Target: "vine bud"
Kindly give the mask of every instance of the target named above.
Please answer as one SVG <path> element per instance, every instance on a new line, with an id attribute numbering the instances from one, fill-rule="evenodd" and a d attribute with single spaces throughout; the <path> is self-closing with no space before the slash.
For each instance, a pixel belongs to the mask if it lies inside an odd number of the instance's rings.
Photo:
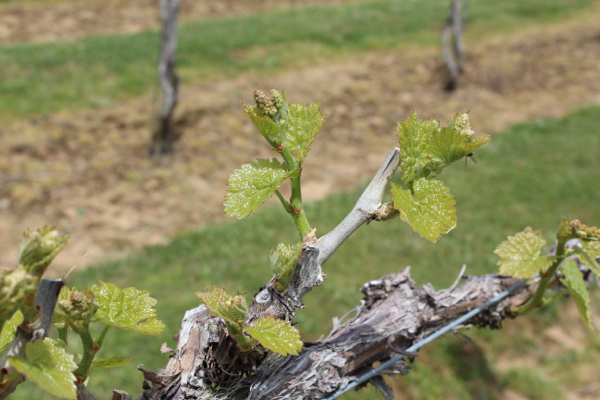
<path id="1" fill-rule="evenodd" d="M 19 257 L 19 263 L 25 266 L 31 274 L 41 277 L 45 270 L 52 260 L 64 247 L 68 238 L 60 234 L 53 228 L 46 226 L 44 228 L 33 231 L 26 230 L 25 234 L 20 246 Z"/>
<path id="2" fill-rule="evenodd" d="M 61 300 L 56 303 L 58 307 L 71 321 L 89 323 L 91 319 L 98 309 L 98 306 L 95 300 L 93 292 L 86 288 L 83 292 L 73 291 L 67 300 Z"/>
<path id="3" fill-rule="evenodd" d="M 459 131 L 461 135 L 462 134 L 471 137 L 474 135 L 474 131 L 471 128 L 470 121 L 467 113 L 457 113 L 451 122 L 448 128 L 452 129 L 453 128 Z"/>
<path id="4" fill-rule="evenodd" d="M 277 109 L 270 98 L 266 96 L 263 91 L 258 90 L 254 90 L 254 97 L 256 104 L 257 108 L 265 115 L 267 115 L 274 118 L 277 113 Z"/>
<path id="5" fill-rule="evenodd" d="M 271 100 L 278 112 L 280 112 L 285 108 L 286 104 L 286 100 L 284 96 L 276 90 L 274 89 L 270 90 Z"/>
<path id="6" fill-rule="evenodd" d="M 573 238 L 584 239 L 589 239 L 596 240 L 600 239 L 600 230 L 595 226 L 590 227 L 584 224 L 579 220 L 575 219 L 571 220 L 564 218 L 562 218 L 560 227 L 557 236 L 558 238 L 569 239 Z"/>

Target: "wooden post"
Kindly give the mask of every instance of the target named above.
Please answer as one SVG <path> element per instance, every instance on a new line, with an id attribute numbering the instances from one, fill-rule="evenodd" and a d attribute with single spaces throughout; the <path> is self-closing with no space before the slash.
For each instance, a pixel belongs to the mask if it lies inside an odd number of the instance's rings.
<path id="1" fill-rule="evenodd" d="M 442 36 L 442 54 L 448 73 L 448 78 L 445 86 L 445 90 L 452 91 L 456 89 L 460 76 L 463 71 L 463 57 L 461 39 L 462 29 L 461 0 L 452 0 L 450 10 L 443 29 Z"/>
<path id="2" fill-rule="evenodd" d="M 159 0 L 161 16 L 163 23 L 160 54 L 158 66 L 158 76 L 163 95 L 161 108 L 155 117 L 151 140 L 148 151 L 150 156 L 160 157 L 163 154 L 171 152 L 173 147 L 173 143 L 178 139 L 180 135 L 174 132 L 172 125 L 172 114 L 178 100 L 178 86 L 179 80 L 175 72 L 175 57 L 177 45 L 177 15 L 179 8 L 180 0 Z"/>

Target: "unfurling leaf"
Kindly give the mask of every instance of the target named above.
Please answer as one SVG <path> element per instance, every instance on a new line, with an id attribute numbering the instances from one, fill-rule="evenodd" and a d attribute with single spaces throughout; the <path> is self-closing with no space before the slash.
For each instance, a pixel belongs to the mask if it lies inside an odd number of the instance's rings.
<path id="1" fill-rule="evenodd" d="M 321 112 L 319 107 L 320 103 L 306 105 L 294 104 L 290 104 L 289 109 L 289 114 L 287 118 L 286 136 L 284 146 L 291 153 L 296 152 L 296 159 L 300 164 L 311 148 L 310 147 L 325 121 L 325 116 Z"/>
<path id="2" fill-rule="evenodd" d="M 442 182 L 434 179 L 420 178 L 413 183 L 414 197 L 410 189 L 392 183 L 391 191 L 394 208 L 400 212 L 400 216 L 402 220 L 408 222 L 413 230 L 429 241 L 436 242 L 442 234 L 446 234 L 451 230 L 456 228 L 457 221 L 456 214 L 456 210 L 453 206 L 456 202 L 453 196 L 449 194 L 449 189 L 444 186 Z"/>
<path id="3" fill-rule="evenodd" d="M 302 241 L 293 245 L 279 244 L 276 250 L 271 249 L 269 255 L 271 267 L 274 274 L 277 278 L 276 288 L 280 291 L 284 290 L 290 279 L 294 270 L 299 257 L 302 251 Z"/>
<path id="4" fill-rule="evenodd" d="M 439 173 L 442 169 L 456 161 L 463 159 L 485 144 L 491 139 L 487 136 L 483 136 L 474 138 L 463 130 L 445 128 L 439 131 L 434 131 L 427 152 L 431 160 L 426 166 L 433 172 Z"/>
<path id="5" fill-rule="evenodd" d="M 225 214 L 241 219 L 246 218 L 256 211 L 275 191 L 285 179 L 298 175 L 298 171 L 288 172 L 284 167 L 277 159 L 273 158 L 272 160 L 262 159 L 243 165 L 241 169 L 234 170 L 230 176 L 228 183 L 228 191 L 225 202 Z"/>
<path id="6" fill-rule="evenodd" d="M 24 237 L 20 245 L 19 258 L 19 264 L 24 265 L 28 272 L 39 277 L 42 276 L 46 268 L 57 254 L 63 249 L 66 244 L 68 237 L 60 234 L 53 228 L 46 226 L 35 231 L 28 231 L 24 232 Z"/>
<path id="7" fill-rule="evenodd" d="M 90 375 L 95 368 L 113 368 L 129 364 L 131 359 L 127 357 L 121 357 L 118 356 L 114 357 L 97 359 L 93 360 L 90 369 L 89 373 Z"/>
<path id="8" fill-rule="evenodd" d="M 57 299 L 57 301 L 65 300 L 69 300 L 72 292 L 77 290 L 74 286 L 72 290 L 66 285 L 64 285 L 61 289 L 61 290 Z"/>
<path id="9" fill-rule="evenodd" d="M 266 96 L 263 92 L 258 90 L 254 91 L 255 106 L 244 105 L 244 111 L 250 118 L 253 123 L 265 138 L 275 149 L 285 141 L 285 119 L 288 113 L 288 107 L 286 101 L 285 95 L 273 89 L 270 93 L 270 97 Z"/>
<path id="10" fill-rule="evenodd" d="M 212 314 L 234 323 L 239 324 L 239 321 L 245 320 L 247 313 L 247 304 L 245 298 L 245 292 L 232 296 L 231 292 L 226 292 L 223 288 L 213 285 L 211 290 L 206 290 L 201 292 L 195 291 L 196 294 Z"/>
<path id="11" fill-rule="evenodd" d="M 282 135 L 284 128 L 284 122 L 275 122 L 271 117 L 260 112 L 259 111 L 256 106 L 249 106 L 245 105 L 244 110 L 255 126 L 259 131 L 267 140 L 270 144 L 275 145 L 283 141 Z"/>
<path id="12" fill-rule="evenodd" d="M 594 273 L 598 276 L 600 276 L 600 267 L 596 261 L 600 256 L 600 242 L 595 240 L 594 241 L 581 239 L 580 241 L 583 248 L 575 247 L 575 251 L 579 254 L 579 258 L 581 262 L 585 265 Z"/>
<path id="13" fill-rule="evenodd" d="M 61 324 L 54 326 L 58 328 L 60 326 L 62 327 L 65 320 L 66 315 L 63 314 L 61 309 L 57 306 L 53 314 L 52 319 L 52 324 Z M 62 287 L 57 300 L 57 305 L 61 301 L 69 300 L 70 296 L 72 292 L 70 288 L 66 285 Z M 73 291 L 78 291 L 74 286 Z"/>
<path id="14" fill-rule="evenodd" d="M 288 354 L 297 355 L 303 345 L 300 339 L 299 331 L 288 322 L 276 319 L 273 317 L 261 317 L 254 327 L 248 326 L 244 326 L 245 330 L 264 347 L 270 350 L 285 356 Z"/>
<path id="15" fill-rule="evenodd" d="M 501 257 L 498 263 L 500 267 L 500 273 L 519 278 L 531 278 L 537 273 L 543 271 L 553 263 L 554 257 L 541 256 L 541 251 L 546 242 L 543 238 L 540 231 L 535 232 L 529 227 L 505 241 L 496 248 L 495 253 Z"/>
<path id="16" fill-rule="evenodd" d="M 23 315 L 19 309 L 4 325 L 0 334 L 0 352 L 4 351 L 11 343 L 15 337 L 17 327 L 23 322 Z"/>
<path id="17" fill-rule="evenodd" d="M 7 357 L 9 364 L 32 381 L 36 382 L 40 387 L 53 395 L 61 398 L 76 399 L 75 377 L 72 372 L 78 367 L 73 360 L 73 356 L 69 354 L 52 339 L 47 338 L 45 339 L 27 343 L 25 351 L 27 358 L 15 357 L 13 356 Z"/>
<path id="18" fill-rule="evenodd" d="M 11 318 L 14 314 L 28 299 L 33 300 L 36 291 L 38 279 L 29 273 L 24 265 L 17 265 L 13 270 L 4 270 L 0 271 L 0 329 L 5 322 Z M 35 314 L 35 309 L 30 311 Z"/>
<path id="19" fill-rule="evenodd" d="M 101 287 L 95 286 L 92 289 L 98 305 L 98 309 L 94 316 L 96 320 L 100 321 L 112 326 L 139 333 L 151 335 L 159 335 L 165 327 L 163 323 L 156 318 L 156 312 L 152 307 L 156 305 L 157 300 L 149 296 L 149 292 L 137 289 L 133 287 L 122 289 L 115 285 L 110 283 L 101 282 Z"/>
<path id="20" fill-rule="evenodd" d="M 427 156 L 427 149 L 430 144 L 433 134 L 439 130 L 439 126 L 438 122 L 434 120 L 424 121 L 419 120 L 417 114 L 413 111 L 407 120 L 399 122 L 397 129 L 399 133 L 398 138 L 400 146 L 401 169 L 403 173 L 403 180 L 407 182 L 412 181 L 418 171 L 431 161 Z"/>
<path id="21" fill-rule="evenodd" d="M 228 331 L 232 337 L 234 337 L 241 351 L 249 351 L 253 346 L 253 340 L 244 334 L 241 323 L 246 319 L 247 313 L 247 304 L 244 296 L 246 292 L 232 296 L 230 292 L 226 292 L 223 288 L 213 285 L 211 290 L 206 290 L 201 292 L 195 291 L 196 294 L 212 314 L 218 317 L 223 318 L 226 324 Z"/>
<path id="22" fill-rule="evenodd" d="M 489 141 L 489 136 L 474 137 L 467 114 L 457 114 L 446 128 L 440 129 L 438 122 L 434 120 L 424 121 L 418 119 L 417 114 L 413 111 L 407 121 L 398 123 L 401 163 L 400 167 L 404 175 L 402 179 L 410 185 L 411 181 L 427 177 L 432 173 L 438 174 L 446 167 L 452 163 L 472 155 L 474 151 Z"/>
<path id="23" fill-rule="evenodd" d="M 579 269 L 575 261 L 568 259 L 563 264 L 562 268 L 565 279 L 561 279 L 561 282 L 568 288 L 570 293 L 575 301 L 580 315 L 585 324 L 590 331 L 594 332 L 594 329 L 591 323 L 591 313 L 589 307 L 590 299 L 586 284 L 583 278 L 583 275 Z"/>

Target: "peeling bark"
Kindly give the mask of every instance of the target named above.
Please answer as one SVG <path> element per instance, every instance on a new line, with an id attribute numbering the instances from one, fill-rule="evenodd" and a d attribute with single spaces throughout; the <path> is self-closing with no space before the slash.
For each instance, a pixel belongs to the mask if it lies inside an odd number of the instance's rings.
<path id="1" fill-rule="evenodd" d="M 416 342 L 484 303 L 514 284 L 518 279 L 494 274 L 478 277 L 466 277 L 466 282 L 460 286 L 435 292 L 429 285 L 419 289 L 411 278 L 408 269 L 365 284 L 362 289 L 365 296 L 356 316 L 344 324 L 334 321 L 334 329 L 326 339 L 305 344 L 304 350 L 297 356 L 266 358 L 252 375 L 231 380 L 218 389 L 206 379 L 211 372 L 204 369 L 217 342 L 221 340 L 226 348 L 230 345 L 223 338 L 227 331 L 219 318 L 209 316 L 207 310 L 202 306 L 187 313 L 183 323 L 177 348 L 166 370 L 151 379 L 156 386 L 145 394 L 149 399 L 266 399 L 271 398 L 294 399 L 320 399 L 344 387 L 372 368 L 373 363 L 385 361 L 397 355 L 393 348 L 406 349 Z M 503 319 L 512 318 L 509 307 L 522 304 L 531 297 L 535 289 L 534 285 L 523 288 L 472 319 L 469 324 L 481 327 L 499 328 Z M 411 370 L 403 360 L 383 374 L 406 374 Z M 370 382 L 388 393 L 380 378 Z"/>
<path id="2" fill-rule="evenodd" d="M 394 357 L 400 349 L 405 349 L 447 325 L 475 308 L 480 306 L 519 281 L 519 279 L 497 274 L 463 277 L 466 283 L 436 292 L 429 284 L 419 289 L 410 276 L 410 267 L 400 272 L 387 275 L 378 280 L 366 283 L 361 290 L 365 296 L 352 319 L 344 323 L 334 318 L 334 328 L 326 339 L 305 344 L 304 350 L 296 357 L 266 357 L 253 374 L 232 379 L 225 385 L 218 387 L 205 379 L 211 373 L 205 370 L 212 346 L 216 345 L 221 335 L 227 336 L 226 329 L 220 318 L 210 317 L 204 305 L 186 313 L 179 336 L 178 345 L 166 371 L 145 377 L 156 385 L 138 399 L 199 399 L 258 400 L 275 398 L 282 399 L 316 399 L 323 398 L 343 388 L 370 370 L 375 362 L 384 362 Z M 528 284 L 469 320 L 469 325 L 483 328 L 500 329 L 504 319 L 512 319 L 511 307 L 522 305 L 532 297 L 537 287 L 538 280 L 530 280 Z M 407 375 L 411 368 L 403 361 L 398 362 L 369 381 L 381 391 L 387 399 L 392 399 L 391 394 L 381 377 L 385 375 Z M 580 264 L 583 273 L 593 280 L 586 267 Z M 224 340 L 226 348 L 232 345 Z"/>

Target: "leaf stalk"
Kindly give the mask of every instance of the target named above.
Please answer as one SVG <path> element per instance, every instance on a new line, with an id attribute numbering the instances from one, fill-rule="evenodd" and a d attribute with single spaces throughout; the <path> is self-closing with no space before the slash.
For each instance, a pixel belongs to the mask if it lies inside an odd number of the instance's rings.
<path id="1" fill-rule="evenodd" d="M 311 232 L 311 228 L 303 208 L 301 188 L 301 171 L 299 176 L 295 178 L 291 178 L 291 186 L 292 192 L 290 202 L 285 201 L 277 190 L 276 192 L 285 209 L 292 217 L 301 237 Z M 301 166 L 301 164 L 297 164 L 289 150 L 283 147 L 281 153 L 289 172 Z"/>
<path id="2" fill-rule="evenodd" d="M 539 308 L 555 299 L 554 297 L 547 300 L 544 297 L 545 292 L 553 278 L 558 268 L 564 259 L 565 257 L 564 251 L 566 242 L 565 238 L 559 238 L 557 245 L 556 255 L 556 259 L 552 265 L 544 272 L 540 274 L 541 278 L 535 293 L 531 300 L 524 305 L 519 307 L 513 307 L 511 310 L 514 315 L 525 315 L 534 310 Z"/>

